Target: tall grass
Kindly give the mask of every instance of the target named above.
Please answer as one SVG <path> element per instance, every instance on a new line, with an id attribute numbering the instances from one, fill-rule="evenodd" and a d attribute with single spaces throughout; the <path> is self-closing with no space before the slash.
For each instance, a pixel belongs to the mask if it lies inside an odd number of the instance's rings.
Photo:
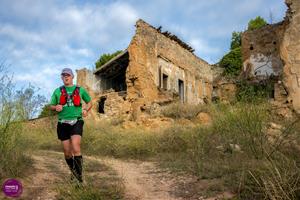
<path id="1" fill-rule="evenodd" d="M 82 144 L 83 154 L 113 156 L 119 158 L 135 158 L 140 159 L 155 158 L 161 161 L 161 165 L 179 171 L 191 173 L 202 179 L 219 179 L 219 188 L 229 190 L 236 194 L 238 199 L 299 199 L 300 185 L 300 136 L 299 138 L 300 128 L 299 118 L 292 121 L 285 121 L 281 119 L 282 125 L 281 134 L 273 140 L 269 139 L 268 131 L 269 123 L 275 119 L 268 103 L 260 100 L 259 104 L 241 102 L 234 105 L 226 105 L 222 104 L 210 105 L 204 109 L 214 118 L 211 126 L 182 127 L 175 124 L 171 127 L 161 132 L 146 131 L 140 127 L 127 130 L 122 129 L 120 125 L 113 125 L 107 121 L 86 123 Z M 40 143 L 40 148 L 57 148 L 55 144 L 46 146 L 46 139 Z M 197 114 L 191 114 L 187 118 L 191 119 Z M 182 108 L 169 112 L 177 113 Z"/>
<path id="2" fill-rule="evenodd" d="M 211 105 L 207 110 L 212 116 L 214 120 L 212 125 L 208 127 L 197 126 L 193 128 L 187 128 L 175 125 L 163 132 L 146 132 L 141 129 L 123 130 L 117 127 L 113 127 L 104 124 L 88 129 L 85 134 L 88 138 L 84 144 L 90 153 L 95 154 L 109 155 L 126 158 L 146 158 L 159 157 L 163 165 L 177 170 L 191 172 L 203 179 L 220 179 L 221 188 L 225 188 L 237 194 L 239 198 L 244 199 L 286 199 L 294 199 L 298 196 L 300 184 L 299 173 L 300 154 L 299 149 L 299 121 L 289 122 L 285 122 L 280 135 L 273 141 L 269 140 L 267 132 L 269 122 L 273 120 L 272 110 L 266 102 L 262 101 L 258 104 L 246 103 L 244 102 L 233 105 L 222 105 L 224 104 Z"/>
<path id="3" fill-rule="evenodd" d="M 22 125 L 19 123 L 12 123 L 14 124 L 4 125 L 0 128 L 0 165 L 0 179 L 10 178 L 15 177 L 19 177 L 25 174 L 26 169 L 31 166 L 32 162 L 30 158 L 25 155 L 26 145 L 22 139 L 21 133 L 22 131 Z"/>
<path id="4" fill-rule="evenodd" d="M 34 87 L 29 85 L 30 86 L 17 91 L 13 83 L 12 76 L 10 76 L 3 63 L 0 63 L 0 180 L 6 178 L 19 177 L 25 174 L 26 171 L 32 163 L 30 157 L 26 156 L 26 152 L 31 144 L 26 142 L 26 140 L 23 135 L 23 125 L 22 121 L 27 119 L 35 113 L 38 108 L 39 99 L 43 97 L 39 95 L 35 96 L 35 92 Z"/>
<path id="5" fill-rule="evenodd" d="M 61 143 L 57 138 L 56 128 L 57 120 L 56 115 L 51 117 L 38 119 L 30 121 L 23 123 L 24 128 L 22 132 L 24 143 L 31 144 L 32 144 L 28 150 L 28 151 L 32 152 L 38 150 L 47 150 L 62 151 L 62 147 Z"/>
<path id="6" fill-rule="evenodd" d="M 13 93 L 12 89 L 13 87 L 11 78 L 6 75 L 3 67 L 0 64 L 0 180 L 5 178 L 14 177 L 20 176 L 22 171 L 26 166 L 27 160 L 26 156 L 22 153 L 20 133 L 21 127 L 20 123 L 12 123 L 16 116 L 16 102 L 12 99 Z"/>
<path id="7" fill-rule="evenodd" d="M 96 124 L 88 124 L 85 128 L 84 134 L 82 142 L 82 149 L 85 153 L 90 154 L 94 154 L 107 156 L 108 155 L 116 157 L 131 158 L 143 158 L 155 155 L 155 147 L 157 146 L 155 138 L 158 137 L 150 131 L 146 131 L 140 128 L 136 128 L 128 130 L 124 130 L 119 126 L 114 126 L 107 122 L 100 122 Z"/>

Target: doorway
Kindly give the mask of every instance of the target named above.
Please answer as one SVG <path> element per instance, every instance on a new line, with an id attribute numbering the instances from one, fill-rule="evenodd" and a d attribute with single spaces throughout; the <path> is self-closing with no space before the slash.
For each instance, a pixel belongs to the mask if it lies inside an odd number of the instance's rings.
<path id="1" fill-rule="evenodd" d="M 184 103 L 184 82 L 183 81 L 179 79 L 178 81 L 178 85 L 179 97 L 181 103 Z"/>
<path id="2" fill-rule="evenodd" d="M 105 100 L 108 98 L 104 97 L 101 97 L 98 103 L 98 112 L 104 114 L 105 112 L 104 108 L 105 106 Z"/>

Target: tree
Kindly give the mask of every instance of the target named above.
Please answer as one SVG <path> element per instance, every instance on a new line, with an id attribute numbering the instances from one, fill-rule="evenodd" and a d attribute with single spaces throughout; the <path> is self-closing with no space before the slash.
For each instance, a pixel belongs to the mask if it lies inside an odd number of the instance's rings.
<path id="1" fill-rule="evenodd" d="M 242 64 L 241 43 L 241 38 L 242 32 L 236 31 L 235 30 L 232 34 L 230 49 L 230 52 L 223 56 L 219 63 L 219 66 L 224 68 L 225 70 L 224 71 L 225 75 L 234 76 L 235 76 L 239 75 L 242 68 Z M 263 26 L 267 24 L 267 22 L 261 17 L 259 16 L 254 19 L 251 19 L 248 24 L 248 30 L 254 30 Z"/>
<path id="2" fill-rule="evenodd" d="M 254 30 L 262 27 L 268 24 L 267 23 L 262 17 L 259 16 L 254 19 L 251 19 L 248 23 L 248 30 Z"/>
<path id="3" fill-rule="evenodd" d="M 42 109 L 41 114 L 40 112 L 39 118 L 45 117 L 52 116 L 56 115 L 58 113 L 55 111 L 51 110 L 51 106 L 50 104 L 46 104 Z"/>
<path id="4" fill-rule="evenodd" d="M 234 31 L 232 34 L 231 42 L 231 46 L 230 49 L 233 50 L 236 48 L 241 47 L 241 36 L 242 32 L 238 32 Z"/>
<path id="5" fill-rule="evenodd" d="M 40 107 L 40 103 L 46 99 L 42 96 L 36 94 L 36 89 L 32 86 L 26 87 L 17 91 L 16 85 L 14 83 L 13 79 L 13 75 L 10 74 L 6 64 L 4 62 L 0 63 L 0 153 L 0 178 L 1 180 L 6 177 L 14 176 L 19 177 L 24 170 L 30 163 L 23 162 L 28 160 L 27 155 L 26 148 L 24 148 L 23 128 L 25 127 L 23 121 L 28 119 L 32 117 Z M 31 131 L 29 130 L 24 128 L 24 131 Z"/>
<path id="6" fill-rule="evenodd" d="M 219 63 L 219 66 L 224 68 L 225 69 L 224 71 L 225 75 L 231 76 L 235 76 L 239 75 L 240 72 L 242 67 L 242 63 L 241 46 L 241 36 L 242 32 L 238 32 L 234 31 L 232 34 L 230 49 L 230 52 L 223 56 Z"/>
<path id="7" fill-rule="evenodd" d="M 19 120 L 23 120 L 21 119 L 27 120 L 32 118 L 35 117 L 38 112 L 40 108 L 46 101 L 46 100 L 45 96 L 38 94 L 37 94 L 40 90 L 35 87 L 31 85 L 30 84 L 27 88 L 16 91 L 16 95 L 15 95 L 17 110 L 16 110 Z"/>
<path id="8" fill-rule="evenodd" d="M 239 75 L 242 68 L 242 62 L 241 47 L 239 47 L 232 50 L 223 57 L 219 63 L 219 66 L 224 68 L 225 69 L 224 72 L 225 74 L 231 76 L 235 76 Z"/>
<path id="9" fill-rule="evenodd" d="M 120 51 L 117 51 L 111 54 L 107 53 L 109 54 L 102 54 L 98 60 L 97 60 L 95 64 L 96 68 L 97 69 L 106 63 L 114 57 L 122 52 L 123 51 L 118 50 Z"/>
<path id="10" fill-rule="evenodd" d="M 4 62 L 1 62 L 0 65 L 0 134 L 1 132 L 1 128 L 6 126 L 6 125 L 10 124 L 11 121 L 13 121 L 15 115 L 14 112 L 14 105 L 15 105 L 13 97 L 13 93 L 14 87 L 13 83 L 12 76 L 9 75 L 8 72 L 7 68 Z"/>

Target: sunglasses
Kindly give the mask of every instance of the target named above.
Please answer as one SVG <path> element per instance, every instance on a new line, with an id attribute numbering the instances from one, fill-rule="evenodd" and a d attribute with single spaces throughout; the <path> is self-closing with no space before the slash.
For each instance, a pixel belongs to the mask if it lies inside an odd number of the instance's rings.
<path id="1" fill-rule="evenodd" d="M 72 75 L 63 73 L 62 75 L 61 73 L 61 76 L 66 77 L 70 77 Z"/>

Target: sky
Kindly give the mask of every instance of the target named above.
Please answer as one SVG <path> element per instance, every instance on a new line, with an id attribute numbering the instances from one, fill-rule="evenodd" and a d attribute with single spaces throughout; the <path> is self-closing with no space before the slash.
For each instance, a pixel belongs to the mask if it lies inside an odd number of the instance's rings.
<path id="1" fill-rule="evenodd" d="M 170 31 L 195 49 L 195 54 L 211 64 L 217 63 L 229 49 L 232 31 L 242 31 L 246 29 L 248 21 L 258 16 L 262 16 L 269 23 L 275 23 L 283 20 L 287 8 L 283 0 L 153 0 L 149 1 L 135 0 L 18 0 L 0 0 L 0 60 L 13 75 L 16 86 L 21 87 L 31 84 L 39 88 L 41 93 L 49 99 L 54 89 L 62 84 L 60 74 L 62 68 L 69 67 L 74 70 L 84 68 L 93 70 L 96 60 L 104 53 L 110 53 L 127 48 L 135 32 L 135 22 L 140 18 L 156 27 L 162 26 L 162 31 Z"/>

